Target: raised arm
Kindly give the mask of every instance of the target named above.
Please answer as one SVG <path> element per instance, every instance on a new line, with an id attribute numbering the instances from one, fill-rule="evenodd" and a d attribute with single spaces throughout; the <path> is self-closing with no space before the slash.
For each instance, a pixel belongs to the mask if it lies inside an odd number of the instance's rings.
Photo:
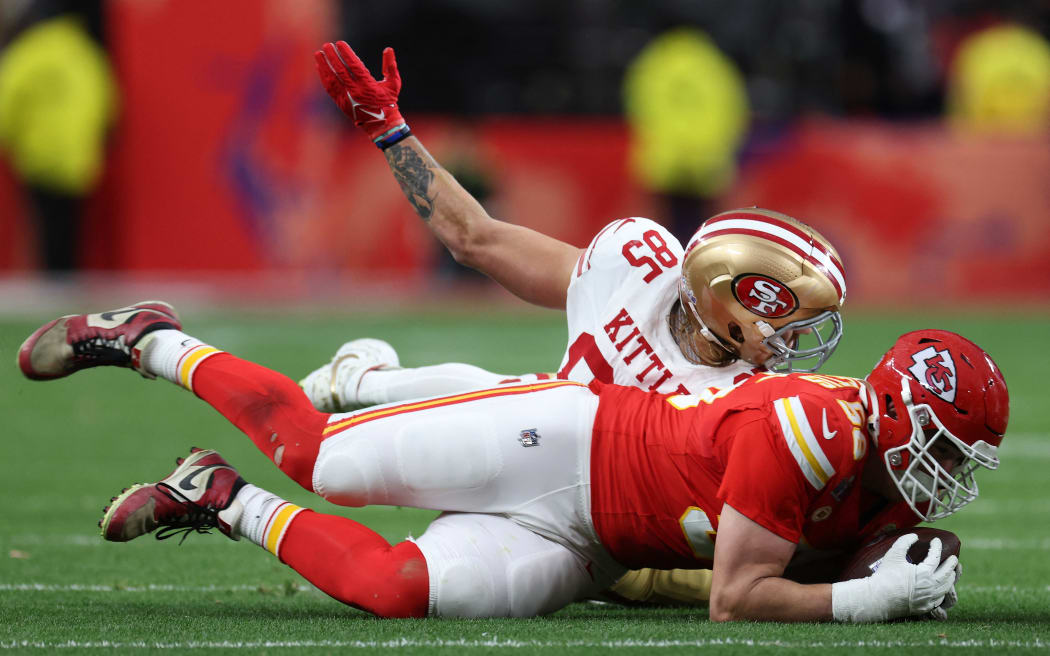
<path id="1" fill-rule="evenodd" d="M 376 81 L 346 42 L 326 43 L 315 55 L 318 71 L 326 90 L 343 112 L 362 128 L 384 153 L 390 167 L 410 204 L 458 262 L 482 272 L 522 299 L 541 306 L 563 309 L 572 270 L 582 249 L 527 228 L 497 220 L 489 216 L 482 207 L 426 150 L 420 141 L 412 135 L 396 104 L 401 83 L 393 50 L 387 47 L 383 54 L 383 80 Z"/>
<path id="2" fill-rule="evenodd" d="M 799 584 L 782 577 L 796 548 L 795 544 L 773 533 L 726 504 L 722 510 L 717 534 L 710 604 L 710 619 L 717 621 L 739 620 L 806 621 L 878 622 L 900 617 L 924 614 L 939 606 L 955 581 L 957 560 L 954 555 L 940 563 L 941 542 L 934 538 L 926 559 L 916 565 L 907 561 L 907 550 L 918 538 L 913 534 L 900 537 L 887 553 L 880 568 L 870 577 L 831 584 Z"/>

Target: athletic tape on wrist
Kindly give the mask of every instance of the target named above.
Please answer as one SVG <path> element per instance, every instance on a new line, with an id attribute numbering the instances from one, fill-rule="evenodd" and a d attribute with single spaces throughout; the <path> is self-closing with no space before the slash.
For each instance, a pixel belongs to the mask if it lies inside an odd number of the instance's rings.
<path id="1" fill-rule="evenodd" d="M 407 123 L 403 123 L 393 128 L 374 140 L 375 145 L 382 151 L 412 135 L 411 131 Z"/>

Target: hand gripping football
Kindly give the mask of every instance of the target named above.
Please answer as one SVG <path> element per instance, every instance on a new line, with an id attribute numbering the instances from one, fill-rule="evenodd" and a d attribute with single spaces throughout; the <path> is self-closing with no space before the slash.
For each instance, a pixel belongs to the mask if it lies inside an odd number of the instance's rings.
<path id="1" fill-rule="evenodd" d="M 909 549 L 907 555 L 908 561 L 913 564 L 922 562 L 928 553 L 930 541 L 934 538 L 940 538 L 942 545 L 940 561 L 942 563 L 952 555 L 959 556 L 961 545 L 959 538 L 950 531 L 926 527 L 915 527 L 907 529 L 900 529 L 879 536 L 860 548 L 843 569 L 838 580 L 843 581 L 867 577 L 876 571 L 883 557 L 899 536 L 914 533 L 920 538 Z"/>

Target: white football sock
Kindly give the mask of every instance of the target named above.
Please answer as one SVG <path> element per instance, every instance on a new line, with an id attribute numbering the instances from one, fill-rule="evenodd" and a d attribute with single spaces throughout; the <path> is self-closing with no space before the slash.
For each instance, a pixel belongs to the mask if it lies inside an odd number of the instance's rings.
<path id="1" fill-rule="evenodd" d="M 235 534 L 245 538 L 277 555 L 280 544 L 291 521 L 303 508 L 290 503 L 267 491 L 250 484 L 245 484 L 235 498 L 234 503 L 244 506 L 236 525 L 231 525 Z"/>
<path id="2" fill-rule="evenodd" d="M 411 368 L 391 369 L 379 369 L 366 372 L 361 378 L 355 396 L 352 390 L 347 390 L 348 398 L 356 398 L 362 405 L 373 405 L 426 397 L 450 395 L 472 390 L 493 387 L 505 380 L 519 377 L 490 372 L 469 364 L 456 363 Z M 536 380 L 536 375 L 520 376 L 521 382 L 532 382 Z"/>
<path id="3" fill-rule="evenodd" d="M 141 358 L 141 367 L 150 373 L 192 390 L 192 378 L 197 366 L 208 357 L 222 352 L 178 330 L 158 330 L 146 335 L 138 346 L 142 349 Z"/>

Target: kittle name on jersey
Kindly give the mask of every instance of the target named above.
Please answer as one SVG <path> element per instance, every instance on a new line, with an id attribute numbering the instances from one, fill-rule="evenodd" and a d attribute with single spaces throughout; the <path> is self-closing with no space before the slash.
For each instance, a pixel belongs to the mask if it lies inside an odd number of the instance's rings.
<path id="1" fill-rule="evenodd" d="M 641 384 L 648 377 L 655 377 L 655 381 L 646 388 L 653 392 L 675 375 L 664 364 L 647 340 L 643 335 L 626 309 L 621 308 L 615 317 L 604 326 L 604 330 L 619 353 L 624 354 L 622 360 L 625 366 L 630 366 L 637 358 L 639 363 L 630 369 L 642 369 L 634 378 Z M 673 393 L 687 394 L 690 392 L 680 383 Z"/>

